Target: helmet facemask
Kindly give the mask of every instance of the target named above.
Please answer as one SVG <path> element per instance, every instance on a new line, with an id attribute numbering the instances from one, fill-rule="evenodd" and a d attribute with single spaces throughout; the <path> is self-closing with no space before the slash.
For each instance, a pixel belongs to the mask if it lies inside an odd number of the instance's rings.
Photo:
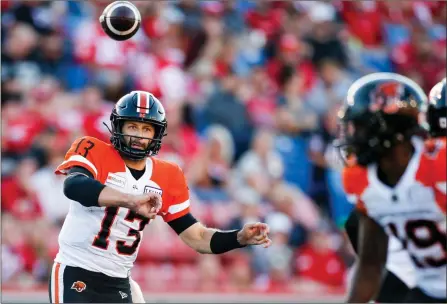
<path id="1" fill-rule="evenodd" d="M 166 126 L 156 121 L 152 121 L 145 119 L 138 120 L 134 117 L 120 117 L 113 113 L 111 116 L 112 133 L 111 142 L 123 157 L 132 160 L 141 160 L 147 157 L 157 155 L 161 147 L 162 138 L 166 135 L 165 132 Z M 132 121 L 150 123 L 154 128 L 155 132 L 153 138 L 149 138 L 132 135 L 124 134 L 122 130 L 125 121 Z M 142 139 L 149 140 L 149 144 L 144 150 L 131 147 L 133 141 L 137 139 Z M 127 142 L 126 137 L 131 137 Z"/>
<path id="2" fill-rule="evenodd" d="M 347 165 L 355 163 L 361 166 L 368 166 L 369 164 L 376 163 L 383 157 L 387 155 L 396 144 L 410 139 L 418 130 L 417 119 L 406 115 L 392 114 L 386 114 L 380 111 L 375 113 L 367 113 L 360 118 L 352 119 L 345 118 L 341 120 L 338 139 L 334 145 L 339 148 L 339 153 Z"/>

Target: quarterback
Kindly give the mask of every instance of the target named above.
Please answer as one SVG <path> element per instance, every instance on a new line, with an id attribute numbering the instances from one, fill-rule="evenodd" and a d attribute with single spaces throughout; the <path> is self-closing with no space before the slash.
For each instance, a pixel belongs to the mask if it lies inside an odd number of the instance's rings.
<path id="1" fill-rule="evenodd" d="M 407 251 L 413 265 L 415 277 L 414 287 L 408 292 L 404 302 L 408 303 L 435 302 L 446 302 L 446 270 L 447 261 L 446 226 L 446 154 L 445 141 L 440 141 L 430 150 L 419 135 L 421 128 L 419 121 L 421 103 L 427 103 L 427 96 L 415 82 L 403 76 L 390 73 L 374 73 L 357 80 L 349 89 L 346 102 L 339 115 L 342 127 L 338 144 L 350 161 L 354 159 L 343 171 L 343 182 L 346 193 L 355 204 L 359 214 L 358 257 L 355 267 L 352 283 L 348 296 L 348 302 L 370 302 L 379 290 L 389 248 L 389 241 L 391 237 L 399 241 L 403 249 Z"/>
<path id="2" fill-rule="evenodd" d="M 220 231 L 206 227 L 196 220 L 190 212 L 189 190 L 183 172 L 177 165 L 153 157 L 160 149 L 167 126 L 165 111 L 161 103 L 152 94 L 142 91 L 133 91 L 120 99 L 116 104 L 110 117 L 112 130 L 110 144 L 91 137 L 83 137 L 76 140 L 67 153 L 64 161 L 56 168 L 56 174 L 65 174 L 64 193 L 72 202 L 59 236 L 59 251 L 55 259 L 49 284 L 50 303 L 82 303 L 91 302 L 132 303 L 134 294 L 139 292 L 138 299 L 142 298 L 138 285 L 129 276 L 138 252 L 143 231 L 146 225 L 157 216 L 161 216 L 188 246 L 201 253 L 219 254 L 249 245 L 257 245 L 270 246 L 271 242 L 268 236 L 269 229 L 267 225 L 262 223 L 246 224 L 241 230 L 231 231 Z"/>

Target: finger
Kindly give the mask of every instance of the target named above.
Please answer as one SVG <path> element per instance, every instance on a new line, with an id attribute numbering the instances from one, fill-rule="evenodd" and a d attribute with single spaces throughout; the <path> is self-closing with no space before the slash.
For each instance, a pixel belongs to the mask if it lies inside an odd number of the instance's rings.
<path id="1" fill-rule="evenodd" d="M 270 233 L 270 229 L 268 225 L 266 223 L 265 226 L 265 233 L 268 234 Z"/>
<path id="2" fill-rule="evenodd" d="M 269 238 L 266 236 L 259 236 L 255 237 L 252 239 L 253 241 L 256 245 L 262 244 Z"/>
<path id="3" fill-rule="evenodd" d="M 268 237 L 266 237 L 259 240 L 256 240 L 255 243 L 257 245 L 261 245 L 267 243 L 271 241 Z"/>
<path id="4" fill-rule="evenodd" d="M 267 236 L 260 234 L 262 235 L 257 235 L 253 237 L 255 239 L 253 240 L 260 241 L 261 241 L 267 238 Z"/>
<path id="5" fill-rule="evenodd" d="M 263 248 L 267 248 L 271 246 L 272 245 L 272 241 L 269 239 L 268 238 L 265 242 L 264 241 Z"/>

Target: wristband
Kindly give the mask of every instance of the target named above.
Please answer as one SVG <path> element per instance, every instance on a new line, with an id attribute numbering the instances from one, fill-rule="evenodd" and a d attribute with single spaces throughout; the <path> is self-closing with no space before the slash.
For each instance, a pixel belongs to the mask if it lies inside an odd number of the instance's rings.
<path id="1" fill-rule="evenodd" d="M 240 230 L 236 230 L 234 231 L 222 231 L 224 232 L 217 231 L 212 235 L 210 243 L 210 248 L 212 253 L 217 254 L 225 253 L 234 249 L 241 248 L 245 247 L 247 245 L 242 245 L 238 242 L 237 237 L 237 235 Z"/>

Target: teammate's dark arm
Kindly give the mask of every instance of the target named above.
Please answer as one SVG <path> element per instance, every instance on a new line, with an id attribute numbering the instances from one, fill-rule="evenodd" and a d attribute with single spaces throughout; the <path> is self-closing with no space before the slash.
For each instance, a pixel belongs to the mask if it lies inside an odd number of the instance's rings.
<path id="1" fill-rule="evenodd" d="M 359 221 L 360 213 L 355 207 L 354 209 L 350 214 L 348 218 L 345 223 L 345 227 L 344 227 L 349 240 L 355 253 L 357 254 L 358 252 L 358 243 Z"/>
<path id="2" fill-rule="evenodd" d="M 68 175 L 64 182 L 64 188 L 63 188 L 65 196 L 70 199 L 78 202 L 84 206 L 89 207 L 116 207 L 114 206 L 126 207 L 131 201 L 130 195 L 121 192 L 106 186 L 98 181 L 94 179 L 93 175 L 86 169 L 78 166 L 70 168 Z"/>
<path id="3" fill-rule="evenodd" d="M 360 213 L 359 224 L 358 247 L 358 257 L 354 267 L 354 273 L 348 296 L 347 302 L 352 303 L 363 303 L 368 302 L 374 298 L 380 287 L 382 278 L 382 274 L 386 263 L 388 247 L 388 237 L 382 227 L 369 217 Z"/>
<path id="4" fill-rule="evenodd" d="M 206 227 L 195 219 L 190 213 L 189 213 L 181 217 L 168 223 L 188 246 L 200 253 L 219 254 L 238 248 L 246 247 L 239 243 L 237 238 L 238 230 L 234 231 L 220 231 Z"/>

